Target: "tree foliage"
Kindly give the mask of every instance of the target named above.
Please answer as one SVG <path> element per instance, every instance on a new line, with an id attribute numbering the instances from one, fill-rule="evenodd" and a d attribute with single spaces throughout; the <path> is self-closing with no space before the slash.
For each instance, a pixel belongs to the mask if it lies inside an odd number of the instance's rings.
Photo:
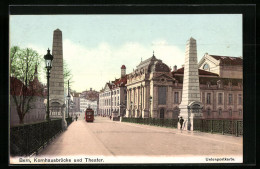
<path id="1" fill-rule="evenodd" d="M 73 77 L 71 71 L 71 70 L 68 65 L 66 61 L 64 59 L 63 62 L 63 68 L 64 82 L 64 87 L 67 88 L 68 88 L 68 81 L 70 81 L 70 88 L 72 83 L 73 83 L 72 79 Z"/>
<path id="2" fill-rule="evenodd" d="M 37 95 L 42 95 L 43 91 L 43 88 L 39 88 L 38 86 L 33 86 L 34 84 L 29 82 L 32 82 L 35 76 L 35 67 L 39 70 L 40 64 L 43 60 L 43 57 L 42 57 L 34 50 L 30 48 L 21 49 L 21 48 L 17 46 L 13 46 L 10 50 L 10 77 L 11 75 L 10 82 L 10 92 L 15 104 L 18 115 L 20 119 L 20 123 L 23 123 L 23 120 L 25 116 L 32 108 L 33 103 L 34 101 L 34 97 L 37 93 Z"/>

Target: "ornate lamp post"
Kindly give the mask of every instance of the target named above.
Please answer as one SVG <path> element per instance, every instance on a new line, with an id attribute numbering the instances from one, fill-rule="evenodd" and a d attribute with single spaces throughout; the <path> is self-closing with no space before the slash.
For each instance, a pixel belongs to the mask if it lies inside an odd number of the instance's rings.
<path id="1" fill-rule="evenodd" d="M 50 51 L 48 47 L 47 53 L 48 54 L 44 55 L 45 63 L 45 67 L 47 70 L 47 108 L 46 115 L 47 113 L 46 119 L 49 120 L 50 120 L 49 115 L 50 114 L 49 107 L 49 85 L 50 71 L 52 67 L 52 63 L 53 57 L 50 53 Z"/>
<path id="2" fill-rule="evenodd" d="M 68 119 L 69 117 L 69 112 L 70 106 L 69 108 L 70 99 L 69 86 L 69 79 L 68 81 L 68 93 L 67 97 L 68 111 Z"/>

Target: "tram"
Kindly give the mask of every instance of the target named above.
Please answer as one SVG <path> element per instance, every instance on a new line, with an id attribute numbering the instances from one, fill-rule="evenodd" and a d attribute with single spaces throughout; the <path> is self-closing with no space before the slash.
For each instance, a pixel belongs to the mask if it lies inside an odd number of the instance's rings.
<path id="1" fill-rule="evenodd" d="M 87 108 L 85 112 L 85 121 L 88 122 L 93 122 L 94 120 L 94 110 L 90 108 Z"/>

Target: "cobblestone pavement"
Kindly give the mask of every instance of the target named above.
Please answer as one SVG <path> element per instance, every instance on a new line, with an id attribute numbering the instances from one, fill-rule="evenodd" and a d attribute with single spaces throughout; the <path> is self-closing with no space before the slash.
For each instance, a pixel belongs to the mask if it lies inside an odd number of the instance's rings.
<path id="1" fill-rule="evenodd" d="M 242 137 L 229 136 L 225 135 L 198 132 L 184 131 L 181 132 L 176 129 L 128 123 L 111 121 L 108 117 L 97 117 L 93 123 L 88 123 L 83 120 L 74 121 L 65 132 L 61 133 L 53 142 L 40 152 L 39 156 L 44 156 L 53 155 L 57 156 L 74 155 L 93 155 L 116 156 L 130 156 L 134 155 L 147 156 L 203 156 L 207 155 L 212 156 L 242 156 L 243 148 L 243 141 Z"/>

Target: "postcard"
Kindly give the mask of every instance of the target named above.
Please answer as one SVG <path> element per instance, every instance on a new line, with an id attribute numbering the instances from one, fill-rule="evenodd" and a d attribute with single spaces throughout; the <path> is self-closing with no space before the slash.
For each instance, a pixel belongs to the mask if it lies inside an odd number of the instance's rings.
<path id="1" fill-rule="evenodd" d="M 242 30 L 243 14 L 148 14 L 50 14 L 24 15 L 11 13 L 9 17 L 10 53 L 9 59 L 10 63 L 10 110 L 9 114 L 10 136 L 9 148 L 10 152 L 9 165 L 32 164 L 175 164 L 243 163 L 243 34 Z"/>

